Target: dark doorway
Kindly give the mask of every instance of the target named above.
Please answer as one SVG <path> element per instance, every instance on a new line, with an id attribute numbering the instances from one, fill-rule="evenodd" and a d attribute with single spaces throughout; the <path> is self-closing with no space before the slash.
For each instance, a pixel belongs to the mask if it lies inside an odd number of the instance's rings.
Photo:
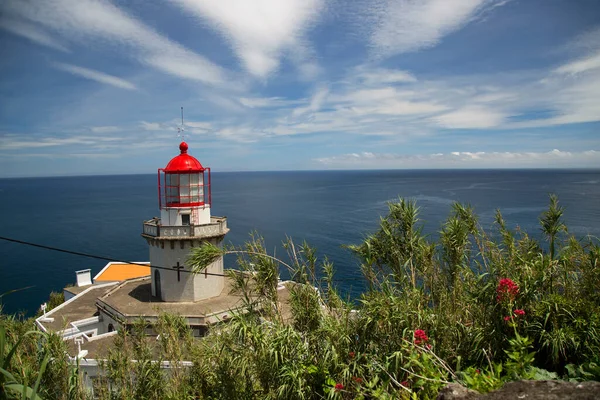
<path id="1" fill-rule="evenodd" d="M 181 215 L 182 219 L 182 225 L 186 226 L 190 225 L 190 214 L 183 214 Z"/>
<path id="2" fill-rule="evenodd" d="M 154 276 L 155 286 L 155 294 L 157 298 L 162 299 L 161 292 L 161 287 L 160 274 L 159 270 L 155 270 Z"/>
<path id="3" fill-rule="evenodd" d="M 112 323 L 109 323 L 108 326 L 108 332 L 112 332 L 114 331 L 114 327 Z"/>

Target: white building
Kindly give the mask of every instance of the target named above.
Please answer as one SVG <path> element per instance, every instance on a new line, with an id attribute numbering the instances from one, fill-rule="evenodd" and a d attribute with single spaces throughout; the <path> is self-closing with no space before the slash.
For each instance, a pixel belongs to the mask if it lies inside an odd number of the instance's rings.
<path id="1" fill-rule="evenodd" d="M 181 154 L 173 158 L 164 169 L 160 169 L 158 173 L 160 219 L 154 219 L 144 222 L 143 236 L 150 245 L 150 264 L 161 268 L 152 268 L 151 278 L 152 282 L 152 295 L 166 302 L 195 302 L 220 295 L 224 288 L 223 259 L 220 258 L 206 268 L 204 274 L 199 275 L 188 273 L 189 269 L 184 263 L 192 247 L 199 246 L 204 242 L 210 242 L 220 247 L 224 237 L 228 231 L 226 217 L 211 217 L 211 181 L 210 168 L 204 168 L 198 160 L 187 153 L 188 145 L 183 141 L 180 145 Z"/>

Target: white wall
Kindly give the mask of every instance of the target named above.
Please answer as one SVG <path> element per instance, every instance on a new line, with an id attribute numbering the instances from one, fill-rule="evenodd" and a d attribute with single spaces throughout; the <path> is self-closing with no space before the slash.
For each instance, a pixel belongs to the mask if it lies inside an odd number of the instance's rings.
<path id="1" fill-rule="evenodd" d="M 178 241 L 174 241 L 164 240 L 164 248 L 161 248 L 160 243 L 150 246 L 150 261 L 152 266 L 157 266 L 171 269 L 169 270 L 162 269 L 158 270 L 160 275 L 162 300 L 171 302 L 184 301 L 196 301 L 217 296 L 221 293 L 224 287 L 224 277 L 199 274 L 192 274 L 181 269 L 180 280 L 177 279 L 177 271 L 171 268 L 179 261 L 180 265 L 185 265 L 188 255 L 191 250 L 190 240 Z M 221 257 L 206 269 L 207 273 L 223 274 L 223 259 Z M 156 268 L 151 268 L 152 286 L 152 294 L 156 296 L 155 288 L 156 290 L 155 274 Z M 209 240 L 214 244 L 221 246 L 222 238 L 214 238 Z M 199 245 L 201 241 L 196 241 L 195 246 Z M 174 249 L 171 248 L 171 242 L 174 242 Z M 185 245 L 181 248 L 182 241 Z M 188 266 L 184 269 L 189 271 Z"/>
<path id="2" fill-rule="evenodd" d="M 210 206 L 206 206 L 173 208 L 165 208 L 161 209 L 161 224 L 168 226 L 182 226 L 181 214 L 190 214 L 191 224 L 195 225 L 208 224 L 211 222 Z"/>
<path id="3" fill-rule="evenodd" d="M 107 333 L 109 332 L 108 327 L 109 323 L 113 325 L 115 331 L 121 329 L 121 325 L 103 310 L 100 310 L 100 315 L 102 318 L 102 333 Z"/>

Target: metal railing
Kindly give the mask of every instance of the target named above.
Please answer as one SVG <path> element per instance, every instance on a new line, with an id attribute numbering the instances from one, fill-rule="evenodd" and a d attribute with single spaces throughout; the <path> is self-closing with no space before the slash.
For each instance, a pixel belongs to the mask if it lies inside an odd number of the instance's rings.
<path id="1" fill-rule="evenodd" d="M 199 225 L 173 226 L 162 225 L 160 219 L 155 218 L 155 219 L 144 221 L 142 234 L 145 236 L 160 238 L 171 238 L 194 237 L 210 237 L 227 234 L 228 230 L 226 217 L 211 217 L 211 223 L 207 224 Z"/>

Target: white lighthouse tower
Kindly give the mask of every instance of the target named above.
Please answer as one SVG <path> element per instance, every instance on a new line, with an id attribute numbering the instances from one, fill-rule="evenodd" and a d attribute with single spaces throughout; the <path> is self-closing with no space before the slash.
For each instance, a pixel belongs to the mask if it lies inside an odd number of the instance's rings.
<path id="1" fill-rule="evenodd" d="M 165 168 L 158 169 L 158 194 L 161 217 L 144 222 L 143 236 L 150 245 L 151 283 L 152 296 L 166 302 L 193 302 L 220 295 L 224 287 L 223 266 L 222 257 L 211 264 L 201 274 L 192 274 L 185 264 L 191 248 L 199 246 L 204 242 L 210 242 L 220 247 L 225 235 L 228 231 L 225 217 L 211 217 L 211 205 L 210 168 L 206 168 L 195 158 L 188 154 L 188 144 L 184 142 L 179 145 L 180 153 L 169 162 Z"/>

